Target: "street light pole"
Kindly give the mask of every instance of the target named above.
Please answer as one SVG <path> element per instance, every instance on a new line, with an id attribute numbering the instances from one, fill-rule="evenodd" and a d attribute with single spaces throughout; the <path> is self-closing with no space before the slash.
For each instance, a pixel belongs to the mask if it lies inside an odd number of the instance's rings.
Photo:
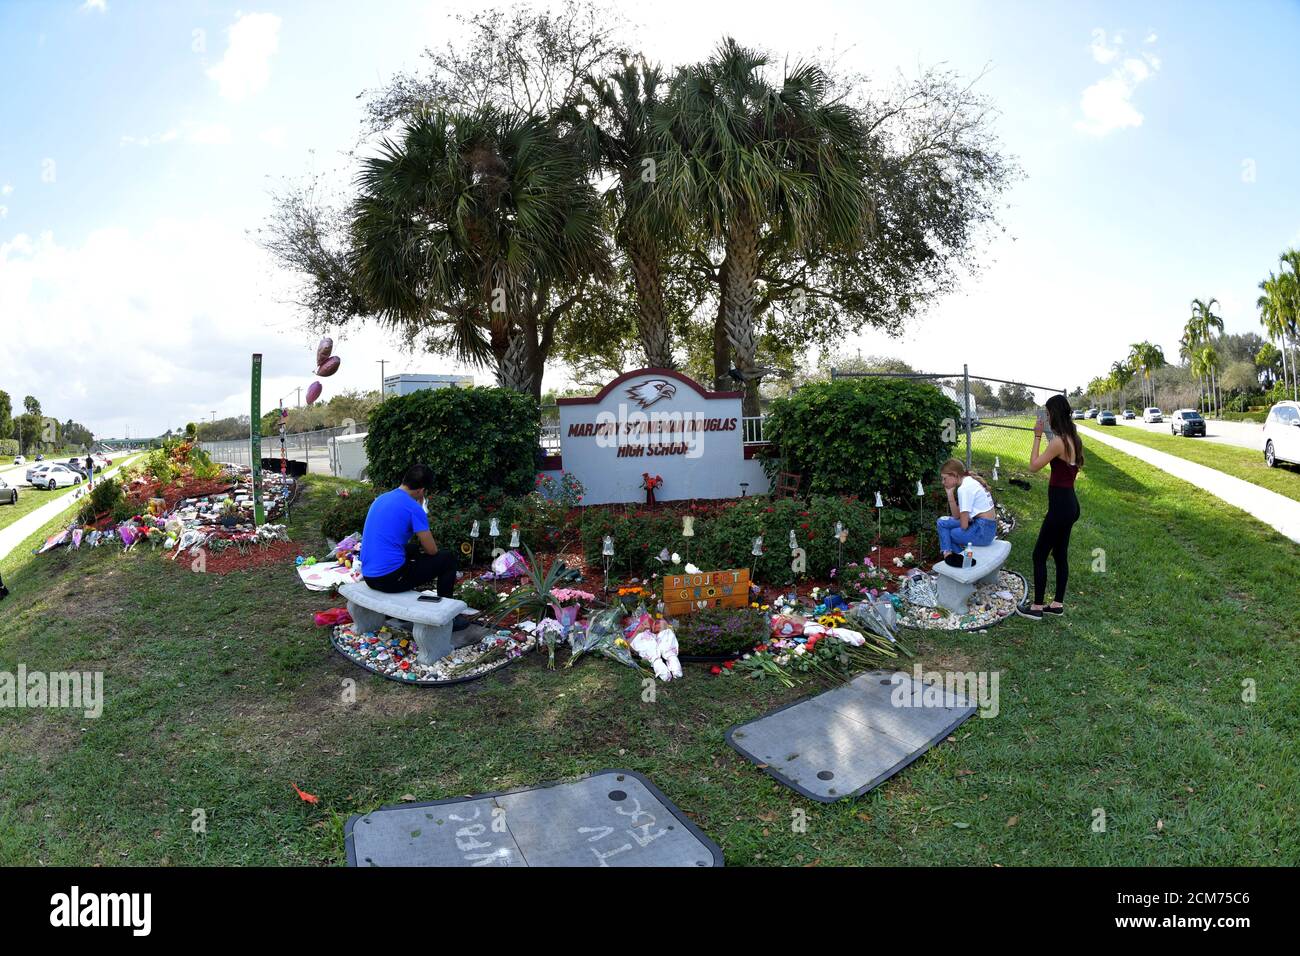
<path id="1" fill-rule="evenodd" d="M 386 360 L 376 360 L 381 366 L 381 379 L 380 398 L 382 401 L 383 395 Z"/>

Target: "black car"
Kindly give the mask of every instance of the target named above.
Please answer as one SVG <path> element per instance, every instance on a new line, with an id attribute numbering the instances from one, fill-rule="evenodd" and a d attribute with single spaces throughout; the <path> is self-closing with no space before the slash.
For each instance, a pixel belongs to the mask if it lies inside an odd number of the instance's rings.
<path id="1" fill-rule="evenodd" d="M 1176 411 L 1170 419 L 1171 435 L 1187 437 L 1206 436 L 1206 423 L 1198 411 L 1191 409 L 1181 409 Z"/>

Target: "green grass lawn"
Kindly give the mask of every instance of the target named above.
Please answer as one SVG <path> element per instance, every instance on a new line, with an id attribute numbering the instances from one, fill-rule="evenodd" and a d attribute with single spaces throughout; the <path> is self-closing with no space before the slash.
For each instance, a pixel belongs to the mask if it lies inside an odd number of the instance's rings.
<path id="1" fill-rule="evenodd" d="M 1106 428 L 1107 433 L 1210 467 L 1281 494 L 1294 500 L 1300 500 L 1300 467 L 1286 464 L 1270 469 L 1265 462 L 1262 450 L 1254 450 L 1198 438 L 1186 438 L 1134 428 Z"/>
<path id="2" fill-rule="evenodd" d="M 1094 442 L 1078 487 L 1084 513 L 1073 540 L 1074 574 L 1066 618 L 1034 624 L 1016 617 L 986 633 L 911 639 L 927 668 L 1000 672 L 1000 715 L 967 722 L 947 741 L 860 801 L 814 804 L 774 782 L 724 744 L 724 730 L 809 692 L 712 677 L 699 665 L 644 704 L 637 674 L 596 658 L 550 673 L 539 654 L 474 684 L 425 691 L 370 677 L 332 652 L 309 616 L 328 601 L 301 588 L 290 565 L 222 577 L 192 573 L 185 562 L 109 549 L 34 557 L 24 551 L 0 563 L 12 596 L 0 606 L 0 670 L 104 669 L 107 703 L 99 720 L 61 711 L 0 710 L 0 864 L 339 864 L 345 817 L 412 795 L 422 800 L 528 785 L 617 766 L 643 771 L 722 848 L 729 864 L 1294 864 L 1300 857 L 1300 590 L 1293 585 L 1300 548 L 1231 508 L 1129 457 Z M 997 494 L 1020 516 L 1011 563 L 1025 572 L 1045 497 L 1041 479 L 1029 493 L 1001 481 Z M 337 483 L 315 478 L 290 527 L 306 553 L 321 552 L 316 524 Z M 194 810 L 206 810 L 207 834 L 191 832 Z M 319 795 L 317 807 L 300 802 L 290 784 Z M 794 810 L 807 814 L 807 832 L 791 832 Z M 347 680 L 357 681 L 357 703 L 342 702 Z M 1106 832 L 1091 829 L 1096 807 L 1106 812 Z M 1105 573 L 1090 571 L 1097 548 L 1105 551 Z M 1245 680 L 1254 681 L 1257 702 L 1241 701 Z"/>
<path id="3" fill-rule="evenodd" d="M 33 488 L 24 482 L 19 484 L 11 479 L 9 483 L 18 485 L 19 499 L 16 505 L 0 504 L 0 529 L 7 527 L 31 512 L 65 495 L 79 487 L 90 491 L 84 482 L 80 486 L 58 488 L 52 491 L 47 489 Z M 76 508 L 81 502 L 72 502 L 68 508 Z M 134 457 L 123 463 L 134 462 Z M 60 519 L 66 521 L 67 517 Z"/>

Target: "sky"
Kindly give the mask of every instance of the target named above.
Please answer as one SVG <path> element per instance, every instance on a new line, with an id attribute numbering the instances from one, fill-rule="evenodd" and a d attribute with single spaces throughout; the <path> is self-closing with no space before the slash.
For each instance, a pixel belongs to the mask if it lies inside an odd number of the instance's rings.
<path id="1" fill-rule="evenodd" d="M 295 401 L 313 378 L 315 340 L 289 299 L 291 284 L 254 241 L 272 209 L 272 190 L 313 173 L 340 174 L 360 134 L 363 93 L 400 71 L 419 69 L 421 51 L 458 35 L 451 15 L 483 4 L 391 0 L 258 3 L 0 0 L 0 384 L 16 405 L 34 393 L 48 415 L 81 421 L 101 436 L 152 435 L 191 421 L 249 412 L 250 355 L 264 355 L 263 406 Z M 1000 232 L 983 248 L 983 267 L 896 338 L 870 333 L 846 342 L 846 349 L 902 357 L 916 367 L 1067 387 L 1103 373 L 1140 338 L 1155 341 L 1173 358 L 1192 297 L 1218 297 L 1228 332 L 1259 331 L 1255 288 L 1287 246 L 1300 247 L 1300 105 L 1300 1 L 1245 0 L 1239 3 L 889 2 L 802 0 L 793 19 L 788 2 L 613 1 L 637 46 L 664 65 L 702 60 L 725 33 L 784 57 L 834 49 L 844 69 L 866 71 L 883 82 L 940 64 L 973 78 L 998 110 L 994 130 L 1025 174 L 1005 198 Z M 324 391 L 378 387 L 381 372 L 472 372 L 486 385 L 491 373 L 404 350 L 374 327 L 336 334 L 341 366 Z M 566 382 L 558 368 L 547 374 L 546 387 Z"/>

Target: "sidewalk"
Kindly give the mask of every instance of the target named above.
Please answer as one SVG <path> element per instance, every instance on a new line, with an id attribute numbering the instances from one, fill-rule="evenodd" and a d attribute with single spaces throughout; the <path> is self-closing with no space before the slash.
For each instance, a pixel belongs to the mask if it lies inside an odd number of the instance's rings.
<path id="1" fill-rule="evenodd" d="M 0 531 L 0 559 L 5 558 L 28 537 L 38 531 L 76 501 L 78 490 L 83 496 L 89 492 L 88 486 L 84 483 L 77 488 L 54 499 L 31 512 Z M 138 456 L 133 456 L 96 477 L 96 482 L 115 475 L 126 464 L 133 460 Z"/>
<path id="2" fill-rule="evenodd" d="M 1295 542 L 1300 543 L 1300 502 L 1206 466 L 1091 428 L 1081 428 L 1089 440 L 1096 440 L 1150 464 L 1171 475 L 1188 482 L 1218 497 L 1227 503 L 1241 509 Z"/>

